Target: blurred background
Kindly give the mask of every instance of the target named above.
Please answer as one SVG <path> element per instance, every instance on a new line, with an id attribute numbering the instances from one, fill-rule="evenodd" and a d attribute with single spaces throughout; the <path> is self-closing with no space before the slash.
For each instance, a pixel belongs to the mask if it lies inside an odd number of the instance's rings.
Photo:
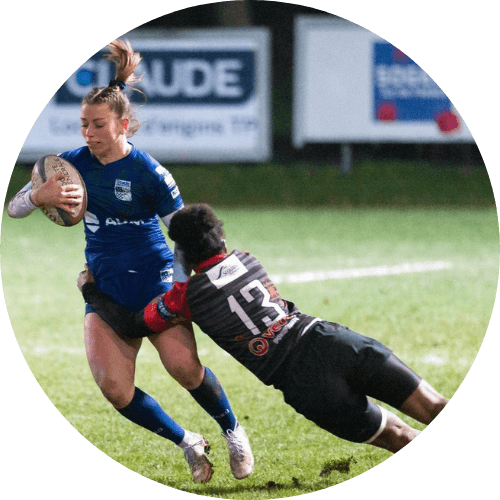
<path id="1" fill-rule="evenodd" d="M 216 205 L 329 205 L 341 207 L 384 205 L 416 206 L 441 205 L 494 207 L 494 198 L 486 168 L 472 135 L 443 90 L 411 58 L 375 34 L 338 17 L 308 7 L 271 1 L 243 0 L 202 5 L 159 17 L 125 34 L 143 55 L 144 88 L 149 100 L 141 110 L 143 127 L 131 142 L 148 151 L 172 171 L 187 202 L 206 201 Z M 29 178 L 31 167 L 37 157 L 80 147 L 78 103 L 92 85 L 106 84 L 111 75 L 99 52 L 80 67 L 55 95 L 33 127 L 22 150 L 7 193 L 7 201 Z M 203 182 L 207 175 L 212 176 L 213 183 Z M 278 193 L 276 183 L 283 187 Z"/>

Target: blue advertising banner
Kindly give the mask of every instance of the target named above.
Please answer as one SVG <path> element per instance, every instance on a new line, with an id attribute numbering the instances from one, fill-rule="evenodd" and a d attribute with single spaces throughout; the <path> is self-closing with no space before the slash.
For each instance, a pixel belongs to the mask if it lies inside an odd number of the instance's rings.
<path id="1" fill-rule="evenodd" d="M 375 120 L 394 120 L 415 122 L 420 121 L 435 121 L 437 116 L 450 110 L 451 102 L 435 82 L 410 58 L 390 43 L 381 42 L 373 44 L 374 57 L 373 74 L 373 89 L 374 101 L 373 116 Z"/>
<path id="2" fill-rule="evenodd" d="M 139 86 L 147 96 L 148 103 L 164 105 L 175 104 L 240 105 L 248 101 L 255 93 L 255 52 L 251 50 L 186 50 L 141 50 L 142 59 L 140 70 L 143 80 Z M 103 58 L 104 52 L 99 52 L 83 65 L 65 83 L 55 95 L 55 103 L 60 104 L 79 104 L 82 98 L 95 86 L 106 85 L 112 77 L 113 65 Z M 137 103 L 141 101 L 141 95 L 133 92 L 132 96 Z"/>

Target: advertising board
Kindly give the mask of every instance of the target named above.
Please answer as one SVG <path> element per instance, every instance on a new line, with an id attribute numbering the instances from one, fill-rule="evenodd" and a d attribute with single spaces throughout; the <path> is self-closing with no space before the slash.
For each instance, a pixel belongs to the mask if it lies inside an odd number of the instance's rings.
<path id="1" fill-rule="evenodd" d="M 266 28 L 237 29 L 131 32 L 125 35 L 143 58 L 137 72 L 143 76 L 139 87 L 148 99 L 136 92 L 129 94 L 138 109 L 138 117 L 142 124 L 140 131 L 129 140 L 138 148 L 145 150 L 161 162 L 265 162 L 271 158 L 270 71 L 269 63 L 270 37 Z M 95 86 L 106 86 L 114 77 L 112 64 L 103 58 L 104 48 L 81 65 L 58 90 L 42 112 L 29 134 L 19 157 L 19 161 L 33 161 L 46 154 L 54 154 L 84 145 L 80 133 L 80 101 Z"/>
<path id="2" fill-rule="evenodd" d="M 293 113 L 292 117 L 294 146 L 299 148 L 308 143 L 404 142 L 411 143 L 474 142 L 470 132 L 451 102 L 443 91 L 424 70 L 398 48 L 369 31 L 351 22 L 329 16 L 298 16 L 295 21 L 295 48 Z"/>

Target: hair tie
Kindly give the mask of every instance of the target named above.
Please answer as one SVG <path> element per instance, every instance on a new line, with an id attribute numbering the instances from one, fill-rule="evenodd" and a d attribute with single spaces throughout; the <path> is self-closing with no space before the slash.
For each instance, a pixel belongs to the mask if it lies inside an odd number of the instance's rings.
<path id="1" fill-rule="evenodd" d="M 110 81 L 108 85 L 110 87 L 118 86 L 121 90 L 125 89 L 127 83 L 122 80 L 114 79 Z"/>

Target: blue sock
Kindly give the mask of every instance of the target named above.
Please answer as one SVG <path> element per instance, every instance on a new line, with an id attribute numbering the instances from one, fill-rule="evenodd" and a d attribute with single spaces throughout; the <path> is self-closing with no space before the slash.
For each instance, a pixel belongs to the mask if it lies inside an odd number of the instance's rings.
<path id="1" fill-rule="evenodd" d="M 177 444 L 181 442 L 184 436 L 184 429 L 177 424 L 170 416 L 166 414 L 156 400 L 136 387 L 133 399 L 125 408 L 119 409 L 117 411 L 131 421 Z"/>
<path id="2" fill-rule="evenodd" d="M 204 410 L 214 418 L 220 426 L 224 434 L 229 430 L 234 430 L 236 426 L 237 422 L 236 418 L 232 411 L 230 404 L 222 387 L 216 377 L 210 369 L 206 367 L 203 380 L 200 386 L 193 390 L 189 391 L 192 396 Z"/>

